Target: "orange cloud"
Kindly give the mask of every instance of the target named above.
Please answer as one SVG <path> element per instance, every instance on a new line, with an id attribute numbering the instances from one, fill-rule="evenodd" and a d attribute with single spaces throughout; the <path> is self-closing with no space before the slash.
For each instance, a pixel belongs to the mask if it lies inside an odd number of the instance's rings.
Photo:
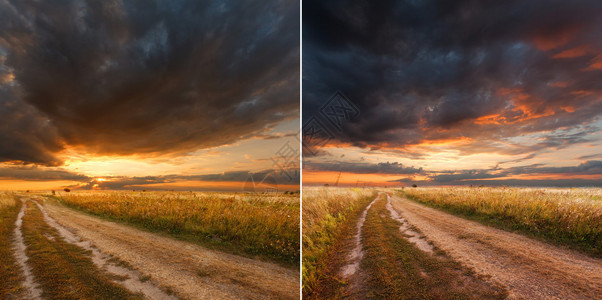
<path id="1" fill-rule="evenodd" d="M 549 86 L 554 87 L 564 88 L 568 86 L 569 82 L 565 81 L 563 82 L 554 82 L 549 84 Z"/>
<path id="2" fill-rule="evenodd" d="M 474 121 L 474 123 L 480 125 L 490 124 L 501 125 L 504 121 L 506 119 L 499 114 L 493 114 L 489 115 L 481 116 Z"/>
<path id="3" fill-rule="evenodd" d="M 592 95 L 595 93 L 591 91 L 582 90 L 578 90 L 576 91 L 571 92 L 572 95 L 581 96 L 587 96 Z"/>
<path id="4" fill-rule="evenodd" d="M 582 25 L 578 25 L 580 26 L 566 27 L 561 29 L 552 34 L 541 34 L 537 36 L 533 37 L 533 43 L 541 50 L 545 51 L 557 48 L 566 44 L 572 40 L 575 36 L 581 29 Z"/>
<path id="5" fill-rule="evenodd" d="M 561 109 L 565 110 L 567 112 L 572 113 L 576 111 L 574 110 L 576 110 L 574 106 L 562 106 Z"/>
<path id="6" fill-rule="evenodd" d="M 591 60 L 591 65 L 584 69 L 585 70 L 589 71 L 596 70 L 602 70 L 602 54 L 597 56 Z"/>
<path id="7" fill-rule="evenodd" d="M 513 103 L 514 107 L 511 111 L 519 113 L 521 115 L 509 118 L 506 116 L 501 116 L 497 119 L 498 123 L 511 124 L 553 115 L 555 114 L 553 109 L 546 107 L 541 111 L 541 105 L 545 102 L 540 99 L 534 97 L 522 91 L 522 89 L 516 89 L 500 88 L 497 92 L 498 95 L 509 98 L 512 103 Z"/>
<path id="8" fill-rule="evenodd" d="M 593 50 L 590 46 L 586 45 L 582 45 L 577 47 L 565 50 L 553 56 L 553 58 L 571 58 L 583 56 L 589 53 L 593 52 Z"/>

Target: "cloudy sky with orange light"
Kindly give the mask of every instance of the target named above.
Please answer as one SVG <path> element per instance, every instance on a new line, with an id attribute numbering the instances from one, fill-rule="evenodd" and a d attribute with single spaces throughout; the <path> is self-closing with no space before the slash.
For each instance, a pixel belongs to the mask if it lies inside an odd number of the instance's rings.
<path id="1" fill-rule="evenodd" d="M 298 1 L 133 1 L 127 0 L 90 1 L 78 0 L 56 1 L 24 1 L 0 0 L 0 170 L 0 189 L 53 189 L 65 187 L 120 189 L 167 189 L 240 190 L 248 178 L 284 189 L 298 189 L 298 158 L 291 163 L 291 153 L 299 152 L 299 13 Z"/>
<path id="2" fill-rule="evenodd" d="M 442 1 L 415 0 L 399 1 L 303 1 L 303 122 L 307 125 L 317 118 L 326 133 L 304 148 L 303 182 L 310 185 L 335 184 L 338 177 L 339 185 L 470 185 L 553 186 L 602 186 L 602 30 L 602 1 Z M 336 90 L 344 94 L 360 113 L 356 116 L 340 109 L 341 118 L 326 114 L 323 109 Z M 328 118 L 336 118 L 342 127 L 332 126 Z"/>

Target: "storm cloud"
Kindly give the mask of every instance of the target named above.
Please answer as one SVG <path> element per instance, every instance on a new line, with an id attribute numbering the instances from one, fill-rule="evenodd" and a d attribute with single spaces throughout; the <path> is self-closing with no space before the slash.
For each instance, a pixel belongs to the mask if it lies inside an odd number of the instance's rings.
<path id="1" fill-rule="evenodd" d="M 180 154 L 199 149 L 224 145 L 259 134 L 264 134 L 280 122 L 298 117 L 299 79 L 299 6 L 297 1 L 133 1 L 19 1 L 1 0 L 0 5 L 0 135 L 0 161 L 54 165 L 63 164 L 57 154 L 67 147 L 77 147 L 96 154 Z"/>
<path id="2" fill-rule="evenodd" d="M 548 167 L 541 164 L 536 164 L 514 167 L 503 169 L 497 167 L 489 169 L 479 169 L 455 171 L 453 170 L 442 172 L 427 172 L 429 180 L 420 182 L 421 184 L 436 185 L 478 185 L 482 184 L 489 185 L 508 185 L 531 186 L 543 185 L 550 186 L 591 186 L 602 187 L 602 182 L 598 179 L 588 179 L 587 175 L 597 175 L 602 174 L 602 161 L 587 161 L 575 166 L 555 167 Z M 521 174 L 538 175 L 570 175 L 578 178 L 548 179 L 507 179 L 513 175 L 523 175 Z M 408 183 L 412 182 L 412 178 L 405 178 L 398 181 Z"/>
<path id="3" fill-rule="evenodd" d="M 495 152 L 527 155 L 545 149 L 558 149 L 589 141 L 586 133 L 601 130 L 595 124 L 602 114 L 602 40 L 599 30 L 602 26 L 602 2 L 594 0 L 586 1 L 445 1 L 441 0 L 423 1 L 303 1 L 303 117 L 309 118 L 318 114 L 321 107 L 335 91 L 340 90 L 360 109 L 361 116 L 344 124 L 342 132 L 334 137 L 335 142 L 368 148 L 402 148 L 428 141 L 468 138 L 472 141 L 462 150 L 464 154 Z M 525 146 L 507 139 L 541 132 L 541 144 Z M 559 137 L 555 131 L 568 129 L 576 130 Z"/>
<path id="4" fill-rule="evenodd" d="M 318 171 L 325 171 L 342 172 L 360 174 L 418 174 L 423 173 L 422 168 L 409 167 L 397 162 L 389 163 L 391 162 L 381 163 L 351 163 L 337 162 L 325 163 L 309 162 L 305 164 L 305 170 Z"/>
<path id="5" fill-rule="evenodd" d="M 73 181 L 86 182 L 94 179 L 91 177 L 58 168 L 48 168 L 33 166 L 8 166 L 4 167 L 0 167 L 0 179 L 18 180 L 41 181 L 53 181 L 58 180 Z"/>
<path id="6" fill-rule="evenodd" d="M 102 181 L 95 178 L 88 181 L 86 185 L 78 187 L 82 189 L 106 189 L 113 190 L 136 189 L 153 189 L 164 190 L 170 187 L 163 184 L 182 182 L 223 182 L 240 183 L 241 190 L 249 185 L 267 185 L 276 188 L 280 186 L 293 185 L 297 184 L 298 180 L 292 181 L 288 172 L 292 172 L 295 170 L 281 170 L 267 169 L 255 172 L 249 171 L 236 171 L 202 175 L 180 175 L 144 176 L 120 177 L 104 177 Z M 203 189 L 203 187 L 196 186 L 192 183 L 192 189 Z M 176 185 L 175 189 L 191 189 L 191 187 L 177 187 Z M 207 189 L 215 189 L 215 187 L 211 187 Z M 0 175 L 2 174 L 0 168 Z"/>

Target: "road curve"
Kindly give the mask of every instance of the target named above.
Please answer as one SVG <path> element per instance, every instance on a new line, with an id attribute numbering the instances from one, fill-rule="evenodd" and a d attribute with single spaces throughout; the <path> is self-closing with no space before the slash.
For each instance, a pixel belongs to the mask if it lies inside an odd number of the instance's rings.
<path id="1" fill-rule="evenodd" d="M 112 255 L 127 263 L 142 273 L 149 276 L 161 286 L 173 290 L 178 296 L 188 299 L 299 299 L 299 270 L 290 269 L 274 264 L 224 253 L 181 241 L 147 232 L 84 214 L 44 200 L 44 205 L 48 214 L 60 224 L 85 240 L 89 241 L 103 253 Z"/>
<path id="2" fill-rule="evenodd" d="M 580 253 L 540 242 L 521 235 L 493 228 L 440 211 L 397 196 L 392 198 L 392 205 L 409 223 L 417 228 L 431 241 L 454 259 L 473 269 L 479 274 L 491 276 L 491 279 L 507 287 L 510 298 L 519 299 L 602 299 L 602 260 L 589 257 Z"/>

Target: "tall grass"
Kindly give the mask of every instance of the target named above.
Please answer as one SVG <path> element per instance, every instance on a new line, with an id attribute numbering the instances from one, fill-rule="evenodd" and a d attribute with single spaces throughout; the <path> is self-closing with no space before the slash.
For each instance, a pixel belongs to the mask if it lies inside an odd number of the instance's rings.
<path id="1" fill-rule="evenodd" d="M 302 269 L 303 277 L 303 291 L 304 295 L 310 294 L 322 275 L 327 263 L 324 259 L 331 249 L 331 246 L 336 243 L 341 233 L 341 226 L 348 218 L 354 212 L 363 207 L 376 195 L 376 191 L 371 189 L 313 188 L 303 188 L 303 265 Z"/>
<path id="2" fill-rule="evenodd" d="M 59 196 L 62 203 L 74 208 L 115 220 L 138 225 L 149 230 L 164 232 L 180 238 L 234 253 L 263 257 L 297 267 L 300 256 L 299 237 L 300 233 L 299 222 L 299 197 L 295 195 L 269 194 L 200 193 L 178 192 L 73 192 Z"/>
<path id="3" fill-rule="evenodd" d="M 15 197 L 12 193 L 4 192 L 0 192 L 0 209 L 4 209 L 8 207 L 12 207 L 16 205 L 17 203 Z"/>
<path id="4" fill-rule="evenodd" d="M 10 193 L 0 193 L 0 299 L 17 299 L 22 289 L 22 279 L 21 270 L 16 261 L 13 252 L 13 242 L 16 217 L 21 207 L 20 202 L 17 202 L 15 196 Z"/>
<path id="5" fill-rule="evenodd" d="M 595 256 L 602 256 L 602 189 L 563 189 L 499 188 L 417 188 L 415 189 L 405 189 L 404 193 L 409 198 L 436 207 L 442 208 L 457 214 L 468 216 L 487 223 L 525 232 L 553 241 L 563 244 L 573 246 L 591 253 Z"/>

